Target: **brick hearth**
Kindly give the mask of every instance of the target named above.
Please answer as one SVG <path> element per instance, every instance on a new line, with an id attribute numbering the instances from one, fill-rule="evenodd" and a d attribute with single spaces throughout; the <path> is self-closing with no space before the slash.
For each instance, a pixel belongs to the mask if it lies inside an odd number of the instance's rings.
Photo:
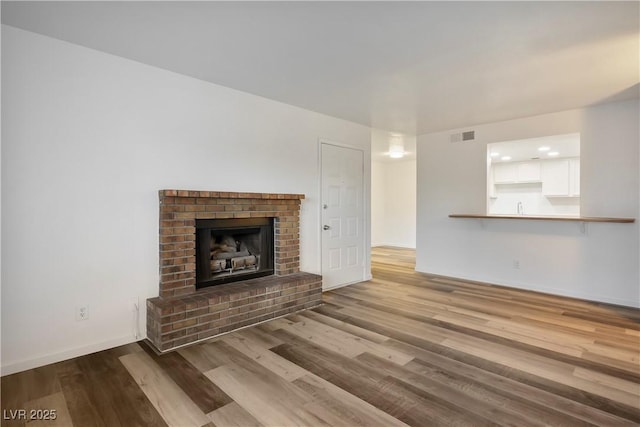
<path id="1" fill-rule="evenodd" d="M 292 194 L 242 193 L 177 190 L 161 190 L 159 194 L 160 200 L 160 276 L 159 297 L 147 299 L 147 336 L 159 351 L 165 351 L 239 328 L 320 304 L 322 283 L 321 276 L 299 272 L 299 214 L 301 201 L 305 195 Z M 274 218 L 274 258 L 275 275 L 196 290 L 195 245 L 195 219 L 247 218 Z"/>

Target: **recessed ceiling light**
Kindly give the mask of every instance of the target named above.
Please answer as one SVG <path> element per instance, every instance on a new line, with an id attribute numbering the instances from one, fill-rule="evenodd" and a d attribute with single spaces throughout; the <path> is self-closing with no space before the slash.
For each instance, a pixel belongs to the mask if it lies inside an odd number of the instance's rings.
<path id="1" fill-rule="evenodd" d="M 394 158 L 395 159 L 404 157 L 405 153 L 406 152 L 389 152 L 389 154 L 388 154 L 390 158 Z"/>
<path id="2" fill-rule="evenodd" d="M 500 160 L 506 161 L 511 160 L 511 157 L 509 156 L 504 156 L 500 158 L 502 159 Z"/>
<path id="3" fill-rule="evenodd" d="M 550 149 L 550 147 L 546 146 L 542 146 L 538 148 L 538 151 L 544 152 L 545 151 L 549 151 Z"/>
<path id="4" fill-rule="evenodd" d="M 554 151 L 546 153 L 549 155 L 547 156 L 557 156 L 560 154 L 558 153 L 560 152 Z"/>
<path id="5" fill-rule="evenodd" d="M 492 157 L 497 157 L 501 154 L 497 152 L 491 152 L 490 155 Z"/>

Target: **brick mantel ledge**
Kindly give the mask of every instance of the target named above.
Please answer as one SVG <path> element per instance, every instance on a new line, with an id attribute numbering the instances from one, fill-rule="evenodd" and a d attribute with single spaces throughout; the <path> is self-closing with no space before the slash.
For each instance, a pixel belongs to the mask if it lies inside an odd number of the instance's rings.
<path id="1" fill-rule="evenodd" d="M 183 197 L 206 198 L 216 198 L 239 199 L 268 199 L 291 200 L 301 200 L 305 198 L 305 194 L 291 194 L 269 193 L 230 192 L 198 191 L 188 190 L 163 189 L 165 190 L 160 190 L 159 195 L 167 197 Z"/>

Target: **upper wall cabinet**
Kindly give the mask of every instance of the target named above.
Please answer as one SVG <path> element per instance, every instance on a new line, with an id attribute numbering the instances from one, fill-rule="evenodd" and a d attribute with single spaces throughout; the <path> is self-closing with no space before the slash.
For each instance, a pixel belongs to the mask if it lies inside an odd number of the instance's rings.
<path id="1" fill-rule="evenodd" d="M 544 161 L 541 167 L 542 181 L 542 194 L 545 196 L 569 196 L 569 161 L 566 159 L 561 159 L 557 160 Z"/>
<path id="2" fill-rule="evenodd" d="M 570 183 L 570 196 L 580 196 L 580 159 L 569 159 Z"/>
<path id="3" fill-rule="evenodd" d="M 526 162 L 521 162 L 517 163 L 518 169 L 518 178 L 519 182 L 539 182 L 541 179 L 541 167 L 539 161 L 530 161 Z"/>
<path id="4" fill-rule="evenodd" d="M 540 182 L 541 178 L 541 167 L 539 161 L 528 161 L 524 162 L 500 163 L 492 165 L 494 184 L 528 183 L 535 182 Z"/>
<path id="5" fill-rule="evenodd" d="M 498 164 L 492 165 L 494 182 L 495 184 L 508 183 L 515 183 L 518 177 L 516 163 L 504 163 L 502 164 Z"/>
<path id="6" fill-rule="evenodd" d="M 559 159 L 557 160 L 547 160 L 543 161 L 541 166 L 542 182 L 542 195 L 549 197 L 576 197 L 580 195 L 580 176 L 579 159 Z"/>

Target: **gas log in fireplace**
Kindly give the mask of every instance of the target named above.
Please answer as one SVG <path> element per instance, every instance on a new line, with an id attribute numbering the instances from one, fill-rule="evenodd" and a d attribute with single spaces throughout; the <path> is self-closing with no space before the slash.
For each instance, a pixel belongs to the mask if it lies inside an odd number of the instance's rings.
<path id="1" fill-rule="evenodd" d="M 238 219 L 216 219 L 196 220 L 196 288 L 200 288 L 274 274 L 274 259 L 273 218 L 242 218 Z"/>

